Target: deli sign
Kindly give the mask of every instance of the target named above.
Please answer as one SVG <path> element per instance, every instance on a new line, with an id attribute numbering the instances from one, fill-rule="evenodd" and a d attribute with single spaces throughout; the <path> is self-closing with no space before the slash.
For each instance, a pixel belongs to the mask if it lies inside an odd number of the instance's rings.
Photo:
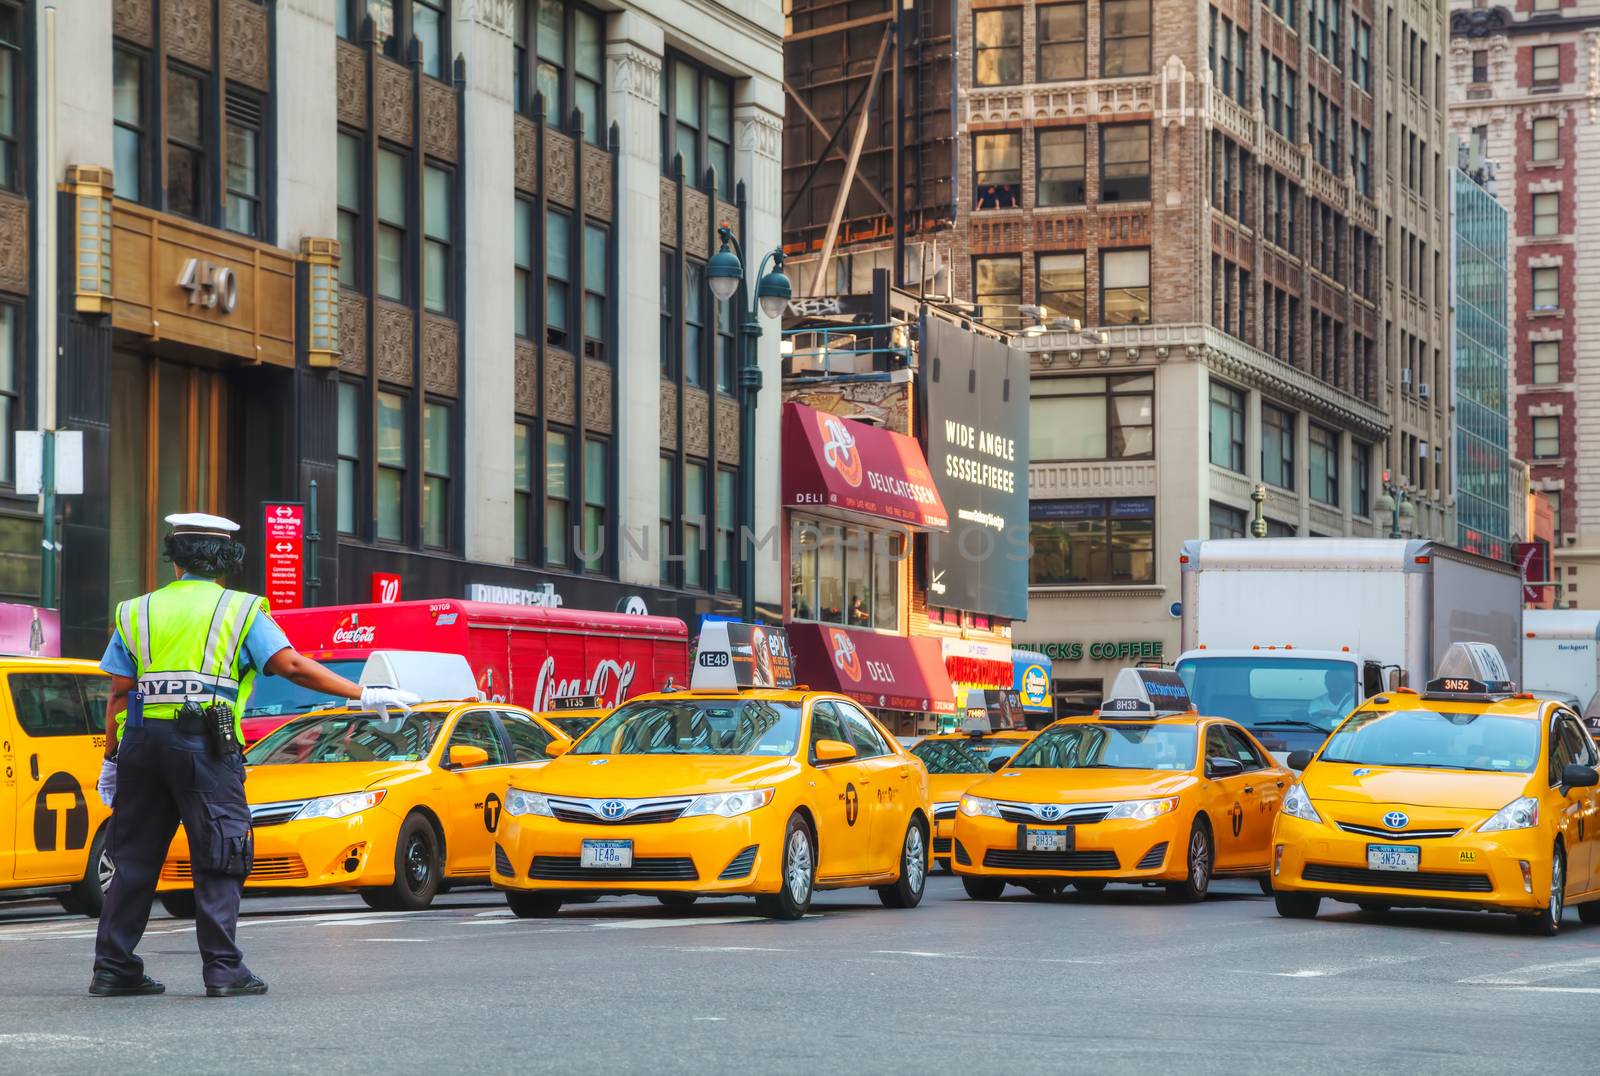
<path id="1" fill-rule="evenodd" d="M 302 601 L 304 543 L 304 506 L 298 503 L 266 503 L 264 507 L 263 549 L 265 564 L 265 594 L 272 609 L 289 609 L 301 607 Z"/>

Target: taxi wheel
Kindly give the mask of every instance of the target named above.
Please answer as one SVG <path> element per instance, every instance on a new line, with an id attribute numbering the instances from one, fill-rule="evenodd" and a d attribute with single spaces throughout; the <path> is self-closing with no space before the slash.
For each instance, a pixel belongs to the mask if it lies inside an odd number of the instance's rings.
<path id="1" fill-rule="evenodd" d="M 1027 884 L 1024 888 L 1037 899 L 1046 900 L 1052 899 L 1060 895 L 1069 883 L 1044 882 Z"/>
<path id="2" fill-rule="evenodd" d="M 421 814 L 412 813 L 402 825 L 396 842 L 395 861 L 395 880 L 390 886 L 362 891 L 362 897 L 369 906 L 377 910 L 416 911 L 430 906 L 438 891 L 441 871 L 437 836 L 430 823 Z"/>
<path id="3" fill-rule="evenodd" d="M 558 896 L 543 893 L 507 891 L 505 895 L 509 908 L 517 918 L 527 919 L 555 917 L 559 912 L 562 902 Z"/>
<path id="4" fill-rule="evenodd" d="M 102 828 L 90 845 L 85 877 L 73 885 L 71 889 L 57 899 L 67 913 L 81 914 L 91 918 L 98 918 L 103 906 L 105 894 L 115 873 L 115 869 L 108 852 L 106 827 Z"/>
<path id="5" fill-rule="evenodd" d="M 1392 906 L 1388 903 L 1371 901 L 1362 901 L 1357 903 L 1359 909 L 1362 913 L 1371 914 L 1385 914 L 1391 911 Z"/>
<path id="6" fill-rule="evenodd" d="M 810 907 L 814 890 L 816 857 L 815 847 L 810 828 L 802 817 L 798 814 L 790 816 L 784 836 L 780 890 L 774 894 L 757 895 L 757 907 L 761 914 L 770 918 L 793 920 L 801 919 Z"/>
<path id="7" fill-rule="evenodd" d="M 899 879 L 892 885 L 876 887 L 882 904 L 887 907 L 907 909 L 916 907 L 922 899 L 927 879 L 928 851 L 925 833 L 921 821 L 913 820 L 908 826 L 903 843 Z"/>
<path id="8" fill-rule="evenodd" d="M 668 893 L 662 893 L 657 896 L 659 903 L 668 907 L 688 907 L 693 905 L 698 901 L 698 896 L 694 894 Z"/>
<path id="9" fill-rule="evenodd" d="M 1314 918 L 1320 908 L 1321 897 L 1309 894 L 1290 892 L 1274 893 L 1275 906 L 1279 915 L 1284 918 L 1305 919 Z"/>
<path id="10" fill-rule="evenodd" d="M 1197 818 L 1193 824 L 1187 847 L 1186 872 L 1185 881 L 1167 886 L 1169 895 L 1178 900 L 1186 902 L 1197 902 L 1206 900 L 1214 866 L 1214 847 L 1211 831 L 1204 818 Z"/>
<path id="11" fill-rule="evenodd" d="M 1579 905 L 1577 910 L 1580 921 L 1586 924 L 1600 924 L 1600 902 L 1593 902 Z"/>
<path id="12" fill-rule="evenodd" d="M 1105 890 L 1107 883 L 1102 880 L 1085 879 L 1072 882 L 1071 884 L 1079 893 L 1087 896 L 1100 894 Z"/>
<path id="13" fill-rule="evenodd" d="M 1555 936 L 1559 931 L 1564 910 L 1564 893 L 1566 881 L 1565 858 L 1561 848 L 1558 844 L 1554 849 L 1552 860 L 1552 871 L 1549 896 L 1545 907 L 1538 915 L 1527 918 L 1524 922 L 1530 933 L 1541 936 Z"/>
<path id="14" fill-rule="evenodd" d="M 171 917 L 181 919 L 192 919 L 196 917 L 196 900 L 193 890 L 178 890 L 159 894 L 160 903 Z"/>
<path id="15" fill-rule="evenodd" d="M 1258 879 L 1258 883 L 1261 891 L 1265 896 L 1273 896 L 1273 890 L 1270 877 L 1263 876 Z"/>
<path id="16" fill-rule="evenodd" d="M 971 900 L 987 901 L 999 900 L 1005 887 L 1005 883 L 999 879 L 971 876 L 962 876 L 963 887 Z"/>

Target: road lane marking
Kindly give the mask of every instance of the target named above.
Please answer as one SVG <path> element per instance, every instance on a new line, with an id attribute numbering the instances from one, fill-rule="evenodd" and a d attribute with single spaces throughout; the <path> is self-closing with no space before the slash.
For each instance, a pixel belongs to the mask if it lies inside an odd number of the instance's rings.
<path id="1" fill-rule="evenodd" d="M 870 955 L 891 955 L 932 958 L 974 960 L 983 958 L 973 954 L 960 954 L 929 951 L 901 950 L 877 950 L 870 951 Z"/>
<path id="2" fill-rule="evenodd" d="M 1600 987 L 1577 987 L 1537 986 L 1529 985 L 1525 986 L 1505 986 L 1500 989 L 1516 992 L 1566 993 L 1569 994 L 1600 994 Z"/>
<path id="3" fill-rule="evenodd" d="M 772 947 L 744 946 L 652 946 L 655 948 L 684 953 L 731 953 L 740 952 L 763 953 L 794 953 L 804 951 L 796 949 Z"/>
<path id="4" fill-rule="evenodd" d="M 431 943 L 437 939 L 429 938 L 372 937 L 374 938 L 364 938 L 359 940 L 366 942 L 379 943 Z"/>
<path id="5" fill-rule="evenodd" d="M 1457 980 L 1458 984 L 1520 986 L 1547 980 L 1575 976 L 1600 967 L 1600 957 L 1590 957 L 1577 960 L 1530 965 L 1495 973 L 1488 973 Z"/>
<path id="6" fill-rule="evenodd" d="M 1324 968 L 1309 968 L 1268 973 L 1277 977 L 1300 978 L 1311 978 L 1337 976 L 1351 972 L 1368 970 L 1379 967 L 1411 963 L 1428 958 L 1426 955 L 1375 955 L 1363 958 L 1357 963 Z"/>

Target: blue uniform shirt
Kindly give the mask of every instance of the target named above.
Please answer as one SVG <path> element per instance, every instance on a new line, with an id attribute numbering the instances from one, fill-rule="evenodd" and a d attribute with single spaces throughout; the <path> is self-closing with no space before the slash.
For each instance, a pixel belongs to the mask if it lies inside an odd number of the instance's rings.
<path id="1" fill-rule="evenodd" d="M 251 667 L 260 675 L 266 675 L 267 662 L 276 654 L 291 645 L 281 628 L 267 615 L 256 615 L 245 637 L 241 654 L 241 673 L 245 666 Z M 100 668 L 108 674 L 133 679 L 138 677 L 136 661 L 118 634 L 114 631 L 100 663 Z"/>

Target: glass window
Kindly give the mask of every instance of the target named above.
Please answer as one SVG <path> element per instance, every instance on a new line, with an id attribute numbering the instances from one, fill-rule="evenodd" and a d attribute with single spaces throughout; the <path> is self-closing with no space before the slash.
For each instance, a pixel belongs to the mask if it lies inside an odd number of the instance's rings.
<path id="1" fill-rule="evenodd" d="M 574 106 L 582 112 L 584 139 L 592 144 L 605 144 L 604 94 L 601 89 L 604 79 L 604 61 L 605 39 L 600 18 L 592 12 L 571 6 L 574 23 L 574 51 L 573 74 Z"/>
<path id="2" fill-rule="evenodd" d="M 1102 252 L 1101 279 L 1101 323 L 1111 325 L 1149 323 L 1151 316 L 1149 250 L 1114 250 Z"/>
<path id="3" fill-rule="evenodd" d="M 360 525 L 358 512 L 359 496 L 359 484 L 362 432 L 362 393 L 360 384 L 352 382 L 340 382 L 338 386 L 338 424 L 337 439 L 338 531 L 345 534 L 356 534 Z"/>
<path id="4" fill-rule="evenodd" d="M 1248 516 L 1244 510 L 1212 501 L 1209 506 L 1210 539 L 1243 538 L 1247 536 Z"/>
<path id="5" fill-rule="evenodd" d="M 541 95 L 544 110 L 549 122 L 558 127 L 564 127 L 567 114 L 567 102 L 563 92 L 564 84 L 566 27 L 565 6 L 562 0 L 537 0 L 538 11 L 532 27 L 537 37 L 534 48 L 537 64 L 533 81 L 535 90 Z M 531 110 L 533 102 L 529 101 L 525 106 Z"/>
<path id="6" fill-rule="evenodd" d="M 1371 492 L 1372 446 L 1359 442 L 1353 442 L 1352 465 L 1354 484 L 1352 511 L 1358 516 L 1371 517 Z"/>
<path id="7" fill-rule="evenodd" d="M 1108 500 L 1036 500 L 1030 503 L 1030 535 L 1033 551 L 1030 561 L 1030 585 L 1139 584 L 1154 583 L 1154 500 L 1149 498 L 1117 498 Z"/>
<path id="8" fill-rule="evenodd" d="M 146 126 L 144 103 L 145 58 L 143 54 L 119 45 L 114 50 L 113 84 L 114 158 L 115 196 L 132 201 L 141 201 L 144 193 L 144 141 Z M 0 162 L 0 185 L 4 185 L 4 165 Z"/>
<path id="9" fill-rule="evenodd" d="M 230 90 L 226 102 L 226 187 L 225 224 L 228 229 L 252 237 L 260 237 L 263 228 L 260 177 L 261 104 L 258 100 Z"/>
<path id="10" fill-rule="evenodd" d="M 1010 132 L 998 134 L 982 134 L 974 136 L 974 168 L 975 208 L 980 210 L 1014 208 L 1021 205 L 1022 148 L 1020 133 Z"/>
<path id="11" fill-rule="evenodd" d="M 423 228 L 424 232 L 424 306 L 429 310 L 442 313 L 450 312 L 453 275 L 451 271 L 452 199 L 453 174 L 430 164 L 424 170 Z"/>
<path id="12" fill-rule="evenodd" d="M 14 304 L 0 303 L 0 482 L 14 483 L 14 437 L 19 419 L 19 360 L 23 352 L 23 321 L 22 308 Z"/>
<path id="13" fill-rule="evenodd" d="M 553 209 L 546 212 L 546 290 L 545 303 L 547 344 L 562 348 L 568 348 L 568 314 L 570 301 L 571 265 L 570 217 Z"/>
<path id="14" fill-rule="evenodd" d="M 735 590 L 737 557 L 736 552 L 738 508 L 735 472 L 719 468 L 716 474 L 716 536 L 715 581 L 716 588 L 721 591 Z"/>
<path id="15" fill-rule="evenodd" d="M 1041 461 L 1147 458 L 1153 454 L 1153 375 L 1137 374 L 1108 377 L 1079 377 L 1036 379 L 1032 382 L 1030 406 L 1030 459 Z"/>
<path id="16" fill-rule="evenodd" d="M 1474 49 L 1471 54 L 1471 81 L 1476 84 L 1487 83 L 1489 76 L 1488 49 Z"/>
<path id="17" fill-rule="evenodd" d="M 1101 131 L 1101 184 L 1099 198 L 1101 202 L 1147 201 L 1150 197 L 1150 125 L 1142 123 L 1102 126 Z"/>
<path id="18" fill-rule="evenodd" d="M 1264 768 L 1266 764 L 1262 750 L 1241 730 L 1227 726 L 1214 726 L 1220 728 L 1230 747 L 1232 756 L 1239 760 L 1247 772 Z"/>
<path id="19" fill-rule="evenodd" d="M 362 171 L 363 147 L 360 136 L 341 130 L 338 135 L 338 222 L 341 253 L 339 276 L 341 285 L 354 288 L 361 286 L 361 255 L 365 247 L 361 221 L 364 185 Z"/>
<path id="20" fill-rule="evenodd" d="M 11 673 L 7 679 L 13 707 L 22 730 L 30 738 L 88 735 L 103 730 L 103 714 L 91 716 L 83 690 L 88 677 L 63 673 Z"/>
<path id="21" fill-rule="evenodd" d="M 1008 85 L 1020 83 L 1022 79 L 1022 23 L 1023 9 L 1019 7 L 974 12 L 974 83 L 979 86 Z"/>
<path id="22" fill-rule="evenodd" d="M 533 223 L 534 209 L 532 203 L 519 197 L 515 200 L 514 221 L 514 318 L 516 335 L 523 337 L 530 337 L 535 315 L 532 306 L 534 294 L 533 273 L 534 227 Z"/>
<path id="23" fill-rule="evenodd" d="M 1559 341 L 1538 341 L 1531 344 L 1532 372 L 1532 383 L 1537 384 L 1553 384 L 1559 382 Z"/>
<path id="24" fill-rule="evenodd" d="M 568 552 L 570 488 L 570 435 L 559 431 L 551 430 L 546 433 L 545 460 L 545 557 L 548 564 L 567 565 L 569 557 Z"/>
<path id="25" fill-rule="evenodd" d="M 573 748 L 573 755 L 737 755 L 778 757 L 794 755 L 799 745 L 801 709 L 798 704 L 759 698 L 727 699 L 674 698 L 631 701 L 598 722 Z"/>
<path id="26" fill-rule="evenodd" d="M 660 253 L 660 375 L 663 380 L 675 380 L 677 376 L 676 356 L 677 318 L 676 284 L 677 276 L 677 256 L 675 251 L 663 248 Z"/>
<path id="27" fill-rule="evenodd" d="M 1016 322 L 1020 316 L 1019 308 L 1022 300 L 1020 256 L 974 258 L 974 299 L 977 306 L 979 319 L 997 327 Z"/>
<path id="28" fill-rule="evenodd" d="M 167 172 L 166 189 L 166 207 L 168 211 L 200 220 L 204 212 L 206 173 L 204 130 L 205 83 L 202 77 L 173 66 L 168 71 L 166 94 Z"/>
<path id="29" fill-rule="evenodd" d="M 584 475 L 583 546 L 581 553 L 586 571 L 600 572 L 605 568 L 608 539 L 608 515 L 609 463 L 608 442 L 593 438 L 586 438 L 584 442 Z"/>
<path id="30" fill-rule="evenodd" d="M 407 462 L 406 411 L 405 398 L 395 393 L 379 392 L 378 401 L 377 538 L 398 543 L 404 539 L 403 528 Z"/>
<path id="31" fill-rule="evenodd" d="M 731 84 L 719 78 L 708 77 L 706 82 L 708 167 L 715 173 L 716 190 L 725 198 L 732 198 L 733 182 L 731 159 L 732 124 Z"/>
<path id="32" fill-rule="evenodd" d="M 412 15 L 412 33 L 417 40 L 424 73 L 442 80 L 448 76 L 445 66 L 445 50 L 444 35 L 448 20 L 445 14 L 445 0 L 413 0 Z"/>
<path id="33" fill-rule="evenodd" d="M 1106 78 L 1149 73 L 1151 48 L 1150 25 L 1150 0 L 1104 0 L 1101 14 L 1102 36 L 1102 53 L 1101 76 Z"/>
<path id="34" fill-rule="evenodd" d="M 378 232 L 376 265 L 377 271 L 376 287 L 379 296 L 399 301 L 405 301 L 404 269 L 407 222 L 407 158 L 399 153 L 380 146 L 377 158 L 377 198 Z"/>
<path id="35" fill-rule="evenodd" d="M 475 747 L 483 749 L 488 755 L 488 765 L 497 765 L 506 763 L 505 752 L 493 714 L 488 711 L 474 711 L 463 715 L 459 720 L 449 740 L 449 747 Z"/>
<path id="36" fill-rule="evenodd" d="M 662 455 L 658 463 L 658 494 L 659 500 L 658 531 L 659 553 L 659 581 L 662 586 L 672 586 L 673 548 L 672 538 L 677 519 L 676 500 L 676 461 L 671 455 Z"/>
<path id="37" fill-rule="evenodd" d="M 1561 453 L 1560 416 L 1533 416 L 1532 423 L 1533 457 L 1539 459 L 1559 458 Z"/>
<path id="38" fill-rule="evenodd" d="M 536 467 L 533 455 L 535 440 L 533 428 L 526 422 L 517 422 L 514 427 L 514 557 L 522 561 L 532 560 L 533 555 L 530 540 L 533 505 L 533 491 L 532 476 L 535 472 Z"/>
<path id="39" fill-rule="evenodd" d="M 9 2 L 0 2 L 0 190 L 19 191 L 23 184 L 23 169 L 20 153 L 20 115 L 24 107 L 22 103 L 21 53 L 23 42 L 21 10 Z M 113 77 L 121 75 L 120 64 Z"/>
<path id="40" fill-rule="evenodd" d="M 584 328 L 584 353 L 587 358 L 606 359 L 604 341 L 607 335 L 607 283 L 609 271 L 609 233 L 604 226 L 586 223 L 584 229 L 584 302 L 583 306 Z"/>
<path id="41" fill-rule="evenodd" d="M 1558 234 L 1560 229 L 1560 194 L 1552 192 L 1532 194 L 1533 236 L 1553 236 Z"/>
<path id="42" fill-rule="evenodd" d="M 684 264 L 683 297 L 683 340 L 682 349 L 683 374 L 686 384 L 702 387 L 705 383 L 705 361 L 704 354 L 706 306 L 709 290 L 704 283 L 704 266 L 700 263 L 685 259 Z"/>
<path id="43" fill-rule="evenodd" d="M 1532 47 L 1532 77 L 1534 86 L 1554 85 L 1560 83 L 1560 45 L 1543 45 Z"/>
<path id="44" fill-rule="evenodd" d="M 830 702 L 837 713 L 857 752 L 857 757 L 864 759 L 884 756 L 891 752 L 886 740 L 869 717 L 853 704 L 837 699 Z"/>
<path id="45" fill-rule="evenodd" d="M 1339 506 L 1339 435 L 1335 432 L 1311 422 L 1308 427 L 1308 458 L 1310 486 L 1309 495 L 1315 501 L 1334 506 Z"/>
<path id="46" fill-rule="evenodd" d="M 1086 77 L 1086 32 L 1085 3 L 1080 2 L 1045 5 L 1038 7 L 1038 81 L 1045 82 L 1081 79 Z"/>
<path id="47" fill-rule="evenodd" d="M 706 466 L 698 462 L 690 462 L 685 465 L 683 532 L 683 583 L 685 587 L 700 588 L 704 587 L 705 530 L 708 523 L 707 512 Z"/>
<path id="48" fill-rule="evenodd" d="M 1532 160 L 1537 161 L 1552 161 L 1558 159 L 1559 121 L 1555 116 L 1543 116 L 1532 119 Z"/>
<path id="49" fill-rule="evenodd" d="M 358 12 L 364 7 L 366 14 L 372 18 L 375 41 L 381 51 L 393 58 L 398 51 L 398 42 L 396 21 L 395 0 L 355 0 Z"/>
<path id="50" fill-rule="evenodd" d="M 1295 490 L 1295 414 L 1268 404 L 1263 404 L 1261 417 L 1262 435 L 1262 480 L 1287 490 Z"/>
<path id="51" fill-rule="evenodd" d="M 701 123 L 701 84 L 698 70 L 690 64 L 679 61 L 672 63 L 672 112 L 675 123 L 674 132 L 674 148 L 682 158 L 685 175 L 693 186 L 699 186 L 703 177 L 700 150 L 699 128 Z"/>
<path id="52" fill-rule="evenodd" d="M 1556 267 L 1541 267 L 1533 269 L 1531 274 L 1532 288 L 1532 304 L 1535 309 L 1544 310 L 1554 310 L 1560 306 L 1560 270 Z"/>
<path id="53" fill-rule="evenodd" d="M 1044 319 L 1047 324 L 1056 318 L 1072 318 L 1083 324 L 1088 322 L 1086 300 L 1085 255 L 1081 253 L 1039 255 L 1038 261 L 1038 304 L 1044 311 Z"/>
<path id="54" fill-rule="evenodd" d="M 1085 126 L 1064 127 L 1037 131 L 1037 177 L 1036 200 L 1038 205 L 1045 206 L 1083 204 L 1086 196 L 1085 155 Z"/>
<path id="55" fill-rule="evenodd" d="M 883 532 L 872 532 L 872 562 L 871 626 L 880 630 L 897 631 L 899 627 L 899 566 L 903 558 L 903 539 L 900 535 Z"/>
<path id="56" fill-rule="evenodd" d="M 525 715 L 511 711 L 499 711 L 501 722 L 511 746 L 510 761 L 514 763 L 543 761 L 549 757 L 545 750 L 554 738 L 537 723 Z"/>
<path id="57" fill-rule="evenodd" d="M 451 406 L 427 401 L 423 408 L 423 524 L 425 545 L 444 547 L 450 543 L 451 501 L 450 497 L 451 457 Z"/>
<path id="58" fill-rule="evenodd" d="M 1026 743 L 1011 761 L 1010 766 L 1024 768 L 1072 769 L 1191 770 L 1195 764 L 1196 735 L 1192 727 L 1182 725 L 1086 724 L 1057 725 Z"/>
<path id="59" fill-rule="evenodd" d="M 737 360 L 736 349 L 735 302 L 714 303 L 716 310 L 717 329 L 715 363 L 716 367 L 716 387 L 719 392 L 731 395 L 735 393 Z"/>
<path id="60" fill-rule="evenodd" d="M 1245 396 L 1242 391 L 1213 380 L 1210 386 L 1210 463 L 1240 474 L 1245 473 Z"/>
<path id="61" fill-rule="evenodd" d="M 791 528 L 791 586 L 789 620 L 819 620 L 818 579 L 821 532 L 816 523 L 796 517 Z"/>
<path id="62" fill-rule="evenodd" d="M 1516 715 L 1458 713 L 1422 708 L 1403 710 L 1363 710 L 1353 714 L 1328 738 L 1320 757 L 1325 762 L 1389 768 L 1414 767 L 1532 773 L 1539 758 L 1540 723 L 1533 718 Z"/>

